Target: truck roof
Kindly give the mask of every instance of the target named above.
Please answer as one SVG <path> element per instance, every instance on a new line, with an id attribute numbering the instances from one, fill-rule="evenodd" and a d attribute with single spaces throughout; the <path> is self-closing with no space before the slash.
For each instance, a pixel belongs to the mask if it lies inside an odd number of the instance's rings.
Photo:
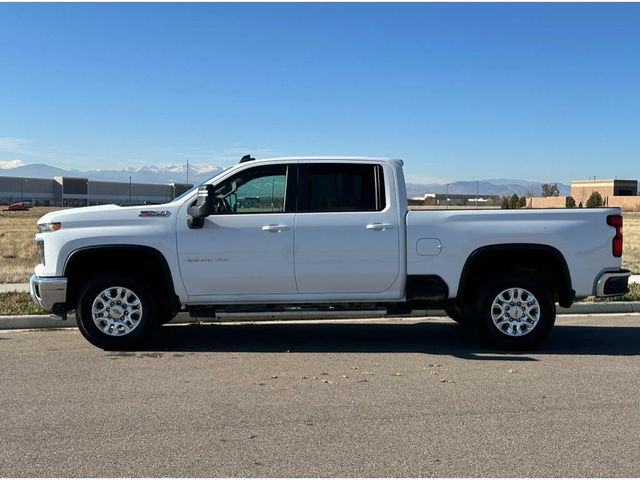
<path id="1" fill-rule="evenodd" d="M 253 160 L 251 162 L 282 161 L 337 161 L 360 162 L 369 162 L 376 161 L 374 162 L 393 163 L 403 165 L 403 161 L 400 159 L 396 159 L 387 157 L 345 156 L 293 156 L 291 157 L 276 157 Z"/>

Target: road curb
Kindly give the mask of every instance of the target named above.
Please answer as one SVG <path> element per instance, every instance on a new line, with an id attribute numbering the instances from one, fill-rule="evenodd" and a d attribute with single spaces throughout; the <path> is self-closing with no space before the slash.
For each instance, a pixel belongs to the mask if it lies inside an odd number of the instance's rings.
<path id="1" fill-rule="evenodd" d="M 320 320 L 359 319 L 393 318 L 397 316 L 387 316 L 378 311 L 361 311 L 357 312 L 288 312 L 268 314 L 241 313 L 231 314 L 220 314 L 216 320 L 226 321 L 266 321 L 289 320 L 306 320 L 315 319 Z M 56 320 L 47 315 L 24 315 L 20 316 L 0 316 L 0 330 L 19 329 L 43 329 L 73 327 L 77 326 L 72 316 L 66 321 Z M 635 302 L 612 302 L 592 303 L 584 302 L 575 304 L 569 308 L 557 307 L 557 312 L 562 315 L 585 314 L 640 313 L 640 302 Z M 418 310 L 409 315 L 398 315 L 397 318 L 445 317 L 446 313 L 442 310 Z M 192 318 L 186 313 L 181 313 L 169 323 L 176 324 L 206 322 L 210 321 L 210 318 Z"/>

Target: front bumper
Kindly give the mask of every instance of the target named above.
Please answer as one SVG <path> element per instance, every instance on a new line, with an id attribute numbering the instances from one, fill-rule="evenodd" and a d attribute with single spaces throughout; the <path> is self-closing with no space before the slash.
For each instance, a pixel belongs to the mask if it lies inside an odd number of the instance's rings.
<path id="1" fill-rule="evenodd" d="M 53 311 L 56 316 L 63 316 L 59 314 L 66 311 L 67 278 L 63 277 L 39 277 L 33 273 L 30 278 L 29 282 L 31 299 L 34 303 L 45 310 L 49 311 Z"/>
<path id="2" fill-rule="evenodd" d="M 598 297 L 606 297 L 623 295 L 628 293 L 628 279 L 631 274 L 630 270 L 620 269 L 621 270 L 602 272 L 596 281 L 595 294 Z"/>

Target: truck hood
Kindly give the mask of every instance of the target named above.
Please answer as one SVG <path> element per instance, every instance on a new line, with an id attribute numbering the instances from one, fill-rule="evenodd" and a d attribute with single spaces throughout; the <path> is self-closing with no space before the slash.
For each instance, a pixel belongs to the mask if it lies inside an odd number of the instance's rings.
<path id="1" fill-rule="evenodd" d="M 51 212 L 46 214 L 38 220 L 38 224 L 60 222 L 63 228 L 91 227 L 109 225 L 125 225 L 153 221 L 167 221 L 173 218 L 178 209 L 178 205 L 172 204 L 131 206 L 123 207 L 113 204 L 97 206 L 74 208 Z"/>

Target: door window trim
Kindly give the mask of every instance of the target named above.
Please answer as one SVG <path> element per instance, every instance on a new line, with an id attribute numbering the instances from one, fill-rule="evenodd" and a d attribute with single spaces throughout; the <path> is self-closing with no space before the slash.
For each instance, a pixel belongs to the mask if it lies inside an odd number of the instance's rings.
<path id="1" fill-rule="evenodd" d="M 297 184 L 296 213 L 312 213 L 316 214 L 331 213 L 381 212 L 386 209 L 386 192 L 383 167 L 380 163 L 354 163 L 346 162 L 326 163 L 299 163 L 297 166 Z M 369 166 L 374 167 L 374 196 L 376 205 L 376 209 L 356 210 L 343 210 L 339 209 L 333 210 L 310 210 L 308 206 L 309 204 L 308 187 L 309 167 L 316 165 L 351 166 Z"/>
<path id="2" fill-rule="evenodd" d="M 212 214 L 211 217 L 217 217 L 237 215 L 273 215 L 290 213 L 294 213 L 297 205 L 297 200 L 296 187 L 298 178 L 297 165 L 290 163 L 273 163 L 275 164 L 257 165 L 253 165 L 236 172 L 222 180 L 218 183 L 214 185 L 214 188 L 219 186 L 252 169 L 265 168 L 283 166 L 286 168 L 285 175 L 285 184 L 283 204 L 283 211 L 247 212 L 240 212 L 220 213 Z"/>

